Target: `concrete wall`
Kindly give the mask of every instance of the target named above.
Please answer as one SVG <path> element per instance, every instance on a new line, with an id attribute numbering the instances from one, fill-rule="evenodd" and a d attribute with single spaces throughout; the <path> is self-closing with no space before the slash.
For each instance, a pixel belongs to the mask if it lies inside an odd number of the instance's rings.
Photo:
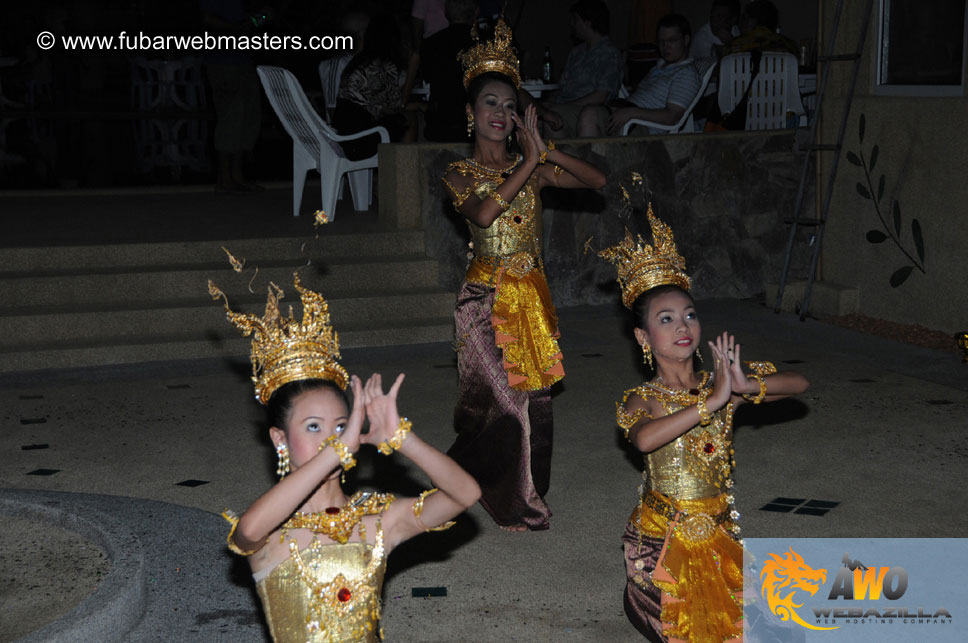
<path id="1" fill-rule="evenodd" d="M 680 253 L 685 257 L 697 297 L 750 297 L 764 291 L 764 282 L 778 280 L 789 228 L 782 221 L 793 208 L 800 172 L 790 131 L 573 140 L 561 145 L 605 170 L 610 182 L 602 192 L 546 189 L 543 193 L 546 268 L 554 300 L 560 307 L 618 300 L 614 269 L 582 251 L 589 236 L 600 249 L 623 237 L 625 221 L 619 218 L 622 200 L 619 182 L 629 187 L 632 170 L 644 175 L 657 214 L 673 228 Z M 470 147 L 418 144 L 380 146 L 380 215 L 387 226 L 425 228 L 428 254 L 443 262 L 443 285 L 456 289 L 466 267 L 468 234 L 464 220 L 454 211 L 440 179 L 448 163 L 470 154 Z M 630 220 L 630 226 L 650 241 L 643 209 Z M 805 252 L 795 255 L 793 278 L 803 278 L 807 262 Z"/>
<path id="2" fill-rule="evenodd" d="M 923 231 L 926 275 L 917 270 L 897 289 L 888 282 L 894 270 L 911 263 L 891 241 L 871 245 L 864 237 L 869 229 L 882 229 L 871 202 L 859 196 L 856 184 L 864 179 L 863 171 L 842 158 L 835 185 L 822 258 L 822 279 L 858 288 L 861 313 L 903 323 L 917 323 L 952 333 L 968 328 L 968 259 L 964 229 L 968 205 L 966 133 L 968 129 L 968 97 L 898 97 L 876 95 L 874 86 L 879 14 L 875 8 L 848 123 L 844 151 L 862 152 L 867 160 L 875 143 L 879 150 L 874 175 L 875 190 L 880 174 L 886 177 L 881 209 L 893 229 L 892 202 L 898 200 L 902 217 L 900 241 L 906 250 L 917 258 L 911 230 L 912 219 L 917 218 Z M 833 63 L 838 66 L 831 73 L 825 105 L 825 142 L 835 141 L 849 81 L 850 63 Z M 841 25 L 841 36 L 837 54 L 853 48 L 862 23 L 863 3 L 850 2 Z M 823 0 L 827 33 L 835 0 Z M 865 114 L 866 128 L 863 145 L 859 143 L 859 115 Z M 826 169 L 832 154 L 825 153 Z"/>

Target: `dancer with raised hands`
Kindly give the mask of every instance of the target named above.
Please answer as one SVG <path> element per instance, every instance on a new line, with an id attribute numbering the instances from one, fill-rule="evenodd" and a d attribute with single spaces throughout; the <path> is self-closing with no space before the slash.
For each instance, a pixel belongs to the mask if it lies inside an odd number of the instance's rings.
<path id="1" fill-rule="evenodd" d="M 625 610 L 633 625 L 650 640 L 718 643 L 742 636 L 743 556 L 733 494 L 733 417 L 736 407 L 748 401 L 756 404 L 804 392 L 808 380 L 796 373 L 778 373 L 770 362 L 741 362 L 741 346 L 725 331 L 708 344 L 713 357 L 713 373 L 694 369 L 701 340 L 701 325 L 690 291 L 691 283 L 669 227 L 655 217 L 650 206 L 648 216 L 654 241 L 651 246 L 627 233 L 624 241 L 598 254 L 616 265 L 625 306 L 634 313 L 634 339 L 642 348 L 645 363 L 656 372 L 652 379 L 626 392 L 617 407 L 617 422 L 627 439 L 645 455 L 640 498 L 623 535 L 627 576 Z"/>
<path id="2" fill-rule="evenodd" d="M 264 318 L 230 311 L 226 300 L 227 317 L 246 335 L 253 334 L 252 359 L 257 401 L 267 405 L 270 437 L 277 453 L 279 481 L 240 517 L 226 511 L 225 518 L 232 523 L 227 545 L 237 553 L 247 556 L 273 639 L 278 642 L 380 641 L 380 597 L 387 556 L 397 545 L 422 532 L 448 528 L 447 522 L 479 499 L 478 483 L 450 458 L 420 439 L 412 430 L 412 423 L 398 415 L 397 398 L 405 376 L 399 375 L 386 393 L 380 375 L 373 375 L 364 385 L 356 375 L 351 378 L 339 363 L 338 338 L 330 325 L 327 302 L 318 294 L 302 287 L 296 276 L 293 285 L 302 294 L 303 322 L 279 314 L 280 290 L 271 288 Z M 398 498 L 386 493 L 358 492 L 348 498 L 341 486 L 342 473 L 356 465 L 355 455 L 362 444 L 372 444 L 385 456 L 398 451 L 419 467 L 438 487 L 413 498 Z M 351 407 L 345 395 L 348 383 L 354 396 Z M 211 282 L 210 291 L 214 297 L 225 297 Z M 365 417 L 369 420 L 369 433 L 361 433 Z"/>
<path id="3" fill-rule="evenodd" d="M 474 138 L 474 155 L 449 165 L 443 180 L 457 211 L 467 220 L 474 255 L 457 298 L 455 316 L 458 353 L 459 394 L 454 417 L 458 437 L 448 453 L 477 479 L 482 489 L 482 504 L 500 527 L 510 531 L 547 530 L 551 513 L 544 499 L 550 485 L 553 422 L 550 387 L 564 376 L 556 315 L 545 276 L 542 258 L 541 188 L 551 186 L 563 188 L 601 188 L 606 178 L 595 166 L 563 152 L 540 137 L 534 106 L 518 113 L 520 76 L 508 26 L 500 19 L 492 41 L 480 43 L 461 55 L 469 101 L 466 107 L 468 135 Z M 512 133 L 523 153 L 510 152 Z"/>

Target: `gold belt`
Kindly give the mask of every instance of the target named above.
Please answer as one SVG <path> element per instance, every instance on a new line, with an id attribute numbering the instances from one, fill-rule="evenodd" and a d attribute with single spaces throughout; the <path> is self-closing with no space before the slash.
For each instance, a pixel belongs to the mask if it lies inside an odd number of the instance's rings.
<path id="1" fill-rule="evenodd" d="M 522 278 L 536 268 L 543 269 L 543 262 L 540 256 L 536 256 L 526 252 L 520 252 L 509 255 L 493 256 L 476 256 L 475 260 L 483 265 L 491 267 L 504 267 L 508 273 L 517 278 Z"/>
<path id="2" fill-rule="evenodd" d="M 674 520 L 680 513 L 684 518 L 690 515 L 688 512 L 677 510 L 674 505 L 661 499 L 654 491 L 650 491 L 642 500 L 642 504 L 670 520 Z M 714 516 L 708 516 L 717 524 L 721 524 L 729 520 L 729 510 L 725 510 Z M 694 514 L 697 515 L 709 515 L 707 514 Z"/>
<path id="3" fill-rule="evenodd" d="M 689 541 L 700 542 L 710 539 L 716 531 L 717 527 L 730 520 L 730 511 L 727 509 L 715 515 L 699 512 L 691 513 L 676 509 L 672 503 L 667 502 L 657 495 L 655 491 L 650 491 L 642 500 L 642 504 L 671 521 L 678 520 L 679 525 L 678 530 L 679 536 Z"/>

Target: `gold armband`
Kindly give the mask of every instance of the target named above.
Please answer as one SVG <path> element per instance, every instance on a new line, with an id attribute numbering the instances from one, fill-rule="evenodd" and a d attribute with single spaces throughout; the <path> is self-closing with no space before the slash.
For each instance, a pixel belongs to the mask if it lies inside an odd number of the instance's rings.
<path id="1" fill-rule="evenodd" d="M 391 438 L 377 445 L 379 452 L 384 455 L 389 455 L 401 448 L 402 444 L 412 429 L 412 423 L 407 418 L 401 417 L 396 431 Z"/>
<path id="2" fill-rule="evenodd" d="M 507 211 L 511 206 L 495 189 L 489 192 L 488 196 L 496 201 L 503 211 Z"/>
<path id="3" fill-rule="evenodd" d="M 709 395 L 709 390 L 707 389 L 701 391 L 697 398 L 696 406 L 699 414 L 700 426 L 707 426 L 712 422 L 712 417 L 708 410 L 706 403 Z"/>
<path id="4" fill-rule="evenodd" d="M 554 175 L 559 176 L 564 173 L 565 169 L 558 165 L 554 165 Z"/>
<path id="5" fill-rule="evenodd" d="M 229 533 L 227 536 L 227 547 L 234 553 L 244 556 L 250 556 L 256 553 L 257 550 L 243 550 L 236 545 L 233 540 L 234 534 L 238 526 L 239 518 L 233 511 L 226 509 L 221 514 L 223 518 L 231 524 L 231 528 Z"/>
<path id="6" fill-rule="evenodd" d="M 763 377 L 759 373 L 755 373 L 748 376 L 747 379 L 753 379 L 757 381 L 759 385 L 759 392 L 755 397 L 747 393 L 741 396 L 748 401 L 750 401 L 754 404 L 761 404 L 766 396 L 767 386 Z"/>
<path id="7" fill-rule="evenodd" d="M 621 403 L 616 402 L 616 417 L 617 423 L 622 430 L 625 438 L 628 439 L 630 430 L 642 417 L 646 417 L 650 419 L 654 419 L 647 409 L 643 408 L 638 410 L 631 414 L 626 411 Z"/>
<path id="8" fill-rule="evenodd" d="M 421 516 L 425 499 L 432 494 L 438 491 L 436 487 L 423 492 L 414 501 L 412 509 L 414 517 L 417 523 L 425 532 L 442 531 L 450 528 L 456 524 L 454 521 L 449 521 L 439 526 L 429 528 L 421 521 Z"/>
<path id="9" fill-rule="evenodd" d="M 356 466 L 356 461 L 353 455 L 349 451 L 348 447 L 342 443 L 337 435 L 333 435 L 323 441 L 317 451 L 321 451 L 328 447 L 332 447 L 338 456 L 342 467 L 344 471 L 348 471 Z"/>

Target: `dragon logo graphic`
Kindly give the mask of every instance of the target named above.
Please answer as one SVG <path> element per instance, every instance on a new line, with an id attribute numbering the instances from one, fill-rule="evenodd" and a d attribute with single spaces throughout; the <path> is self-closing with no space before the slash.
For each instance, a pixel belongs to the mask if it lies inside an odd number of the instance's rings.
<path id="1" fill-rule="evenodd" d="M 839 629 L 836 627 L 819 627 L 809 624 L 800 617 L 795 610 L 804 604 L 793 602 L 797 590 L 802 590 L 814 595 L 826 581 L 826 569 L 814 569 L 807 565 L 801 556 L 791 549 L 781 557 L 774 553 L 767 554 L 772 558 L 764 563 L 760 576 L 762 583 L 762 594 L 766 599 L 771 612 L 784 621 L 791 620 L 804 627 L 813 630 L 828 630 Z"/>

